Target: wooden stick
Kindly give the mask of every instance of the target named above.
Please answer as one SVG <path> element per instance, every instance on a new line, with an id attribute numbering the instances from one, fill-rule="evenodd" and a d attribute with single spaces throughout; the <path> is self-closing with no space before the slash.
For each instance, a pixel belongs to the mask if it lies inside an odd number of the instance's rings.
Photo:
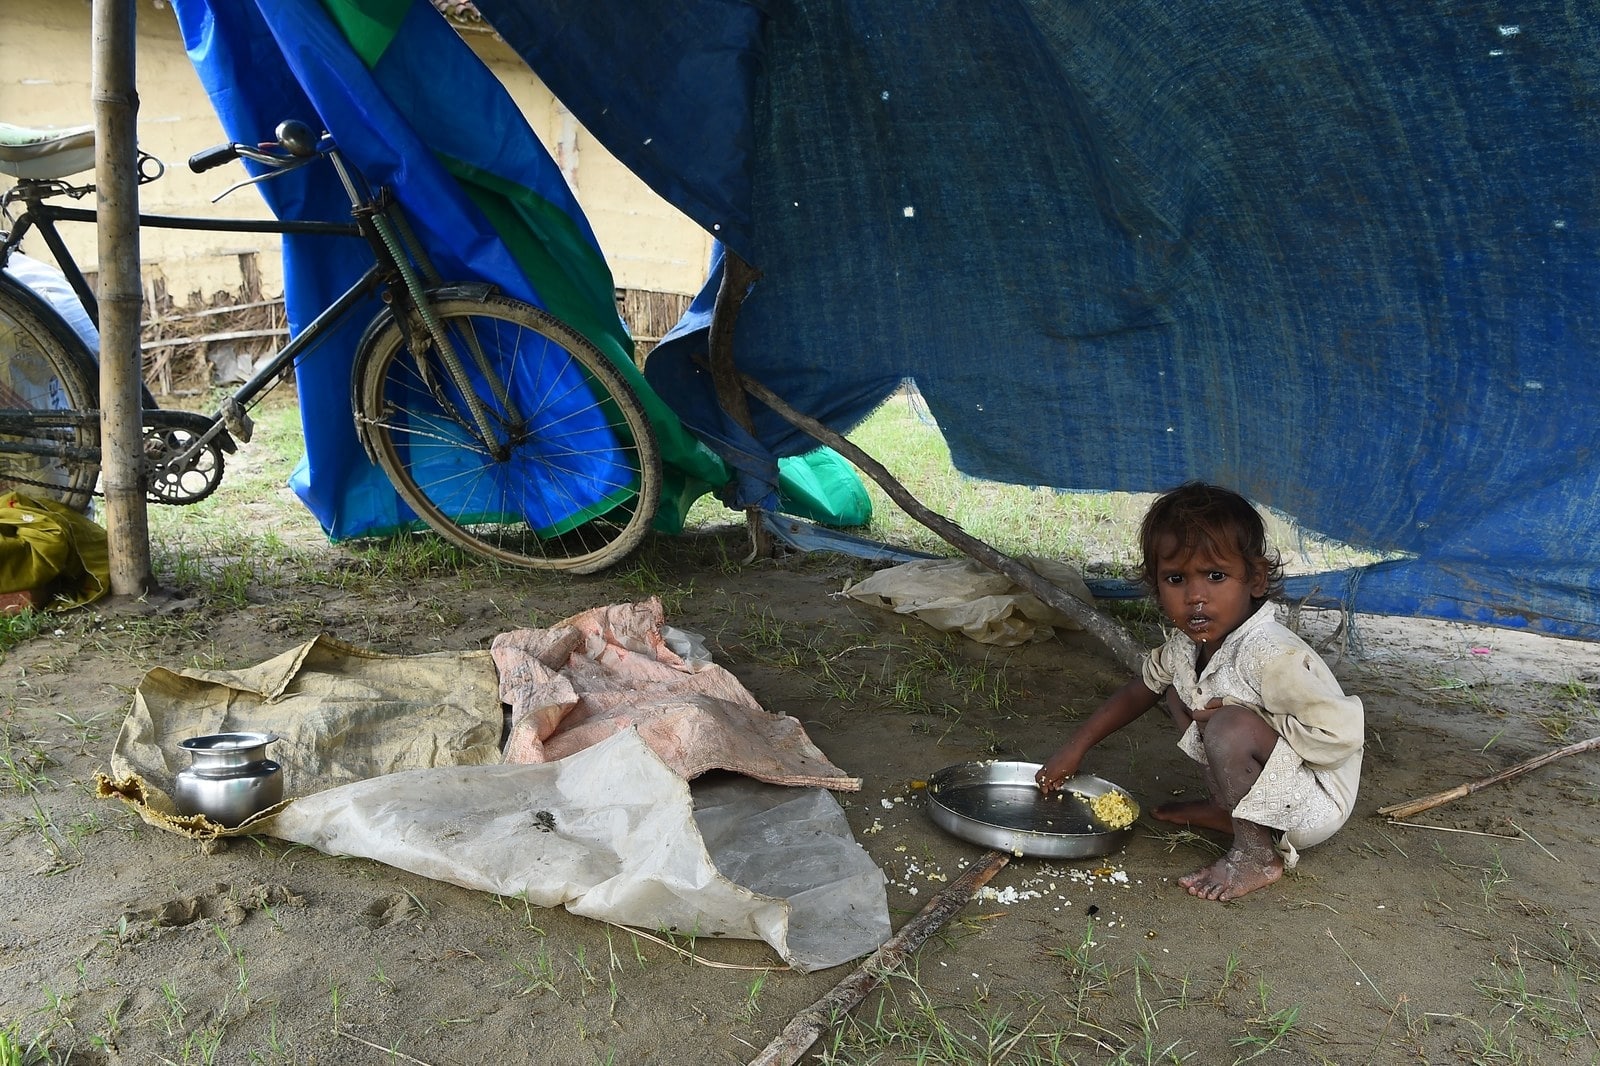
<path id="1" fill-rule="evenodd" d="M 841 453 L 876 482 L 910 516 L 983 565 L 999 573 L 1082 626 L 1085 631 L 1103 641 L 1121 665 L 1137 675 L 1146 651 L 1123 627 L 1097 609 L 1065 591 L 1021 563 L 970 534 L 948 518 L 925 507 L 876 460 L 824 424 L 797 411 L 770 390 L 747 375 L 740 374 L 745 389 L 781 416 L 815 439 Z"/>
<path id="2" fill-rule="evenodd" d="M 377 1050 L 389 1056 L 404 1059 L 419 1066 L 432 1066 L 428 1063 L 392 1048 L 369 1041 L 345 1030 L 336 1028 L 335 1031 L 337 1035 Z"/>
<path id="3" fill-rule="evenodd" d="M 723 275 L 714 306 L 708 337 L 708 356 L 711 375 L 719 407 L 747 433 L 754 434 L 754 423 L 734 360 L 733 349 L 734 328 L 743 302 L 750 288 L 761 276 L 761 272 L 732 251 L 724 249 Z M 746 517 L 752 552 L 745 563 L 773 557 L 773 537 L 760 520 L 759 506 L 746 507 Z"/>
<path id="4" fill-rule="evenodd" d="M 1515 777 L 1566 756 L 1600 748 L 1600 736 L 1596 736 L 1525 760 L 1482 779 L 1462 783 L 1450 789 L 1414 800 L 1378 808 L 1377 814 L 1394 820 L 1407 818 Z"/>
<path id="5" fill-rule="evenodd" d="M 899 966 L 930 936 L 945 925 L 954 914 L 967 904 L 978 890 L 1010 861 L 1010 853 L 991 849 L 959 878 L 936 896 L 896 934 L 882 945 L 855 971 L 836 986 L 832 991 L 796 1016 L 748 1066 L 792 1066 L 839 1016 L 852 1010 L 885 975 Z"/>
<path id="6" fill-rule="evenodd" d="M 141 351 L 148 351 L 158 348 L 208 343 L 229 340 L 267 338 L 271 337 L 288 336 L 289 332 L 288 328 L 265 328 L 211 333 L 202 335 L 188 336 L 183 335 L 159 338 L 143 342 L 141 346 Z"/>
<path id="7" fill-rule="evenodd" d="M 1505 840 L 1518 840 L 1522 838 L 1508 834 L 1500 834 L 1454 827 L 1438 826 L 1389 818 L 1389 824 L 1432 831 L 1483 836 Z"/>

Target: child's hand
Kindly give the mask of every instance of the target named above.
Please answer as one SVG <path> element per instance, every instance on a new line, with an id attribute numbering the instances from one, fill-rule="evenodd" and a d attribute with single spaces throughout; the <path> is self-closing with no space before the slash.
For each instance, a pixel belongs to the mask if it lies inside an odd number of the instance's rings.
<path id="1" fill-rule="evenodd" d="M 1203 724 L 1209 721 L 1216 711 L 1224 706 L 1222 699 L 1214 696 L 1203 708 L 1195 709 L 1191 712 L 1191 717 L 1195 722 Z"/>
<path id="2" fill-rule="evenodd" d="M 1048 794 L 1058 789 L 1065 780 L 1075 774 L 1081 761 L 1081 756 L 1065 746 L 1052 755 L 1036 774 L 1036 782 L 1043 793 Z"/>

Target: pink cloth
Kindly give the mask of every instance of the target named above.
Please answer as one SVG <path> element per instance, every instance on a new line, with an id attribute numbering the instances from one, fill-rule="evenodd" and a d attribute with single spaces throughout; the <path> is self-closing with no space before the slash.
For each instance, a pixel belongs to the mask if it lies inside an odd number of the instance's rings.
<path id="1" fill-rule="evenodd" d="M 499 673 L 502 701 L 512 708 L 511 728 L 504 755 L 506 763 L 550 762 L 586 748 L 624 729 L 635 728 L 648 747 L 687 780 L 713 769 L 726 769 L 770 783 L 857 791 L 861 780 L 846 776 L 815 747 L 796 718 L 767 713 L 731 673 L 715 665 L 691 665 L 668 647 L 662 634 L 663 610 L 658 599 L 592 608 L 546 629 L 524 629 L 498 635 L 490 650 Z"/>

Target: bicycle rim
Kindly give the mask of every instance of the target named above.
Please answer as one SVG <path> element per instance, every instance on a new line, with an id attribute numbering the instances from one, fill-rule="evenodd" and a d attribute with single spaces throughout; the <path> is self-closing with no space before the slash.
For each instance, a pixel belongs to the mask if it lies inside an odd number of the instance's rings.
<path id="1" fill-rule="evenodd" d="M 544 312 L 515 300 L 496 296 L 484 299 L 442 298 L 431 304 L 490 414 L 491 433 L 485 440 L 433 344 L 414 353 L 394 322 L 376 336 L 364 358 L 358 409 L 374 454 L 402 497 L 437 533 L 471 552 L 518 567 L 590 573 L 616 563 L 640 542 L 653 519 L 660 494 L 660 458 L 654 434 L 631 386 L 589 341 Z M 475 368 L 474 350 L 481 350 L 498 372 L 509 404 L 502 404 Z"/>
<path id="2" fill-rule="evenodd" d="M 30 414 L 94 411 L 97 407 L 98 385 L 94 361 L 70 327 L 34 294 L 9 278 L 0 277 L 0 493 L 15 491 L 31 497 L 53 500 L 81 512 L 88 511 L 99 476 L 98 452 L 99 436 L 97 421 L 91 417 L 78 422 L 56 418 L 53 425 L 30 424 Z"/>

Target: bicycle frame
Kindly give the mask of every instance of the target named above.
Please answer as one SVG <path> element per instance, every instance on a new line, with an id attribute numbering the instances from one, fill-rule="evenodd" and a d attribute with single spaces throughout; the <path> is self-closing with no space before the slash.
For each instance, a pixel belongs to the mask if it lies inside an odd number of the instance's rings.
<path id="1" fill-rule="evenodd" d="M 325 155 L 344 186 L 352 208 L 353 222 L 227 218 L 139 214 L 140 227 L 218 232 L 328 235 L 362 237 L 373 250 L 375 262 L 359 279 L 228 397 L 210 429 L 197 438 L 176 461 L 185 462 L 227 428 L 246 441 L 250 433 L 243 409 L 368 293 L 385 287 L 406 303 L 426 333 L 439 342 L 438 324 L 423 293 L 440 280 L 394 206 L 386 190 L 368 188 L 360 176 L 348 168 L 336 148 L 286 162 L 234 144 L 237 153 L 276 167 L 243 184 L 269 179 Z M 98 299 L 56 227 L 57 222 L 94 223 L 98 219 L 95 210 L 63 206 L 51 201 L 62 196 L 77 198 L 94 191 L 92 186 L 72 186 L 62 181 L 22 179 L 6 194 L 5 201 L 24 205 L 14 228 L 6 233 L 0 247 L 1 267 L 29 232 L 37 230 L 92 322 L 98 327 Z M 504 453 L 491 428 L 488 412 L 471 388 L 463 387 L 474 422 L 490 451 Z M 503 403 L 508 401 L 480 351 L 472 352 L 475 361 Z M 452 348 L 445 360 L 453 375 L 464 387 L 466 368 Z M 410 317 L 401 315 L 401 324 L 409 329 Z"/>
<path id="2" fill-rule="evenodd" d="M 99 327 L 98 301 L 94 291 L 56 227 L 58 222 L 97 223 L 97 213 L 91 209 L 64 206 L 50 201 L 60 196 L 80 197 L 93 191 L 93 186 L 71 186 L 63 182 L 22 179 L 6 195 L 7 202 L 23 204 L 15 225 L 0 243 L 0 266 L 4 265 L 30 231 L 38 232 L 90 320 Z M 226 429 L 247 441 L 250 435 L 242 409 L 277 381 L 279 375 L 322 336 L 323 332 L 379 286 L 382 270 L 377 262 L 341 296 L 228 396 L 208 430 L 198 436 L 176 461 L 183 464 Z M 138 217 L 140 228 L 242 233 L 303 234 L 361 237 L 365 234 L 355 222 L 198 217 L 140 213 Z"/>
<path id="3" fill-rule="evenodd" d="M 378 304 L 352 354 L 351 401 L 356 435 L 370 460 L 389 477 L 401 501 L 448 540 L 487 559 L 589 574 L 637 545 L 653 519 L 662 479 L 659 453 L 649 418 L 624 373 L 584 336 L 536 306 L 497 292 L 493 283 L 443 278 L 392 189 L 370 183 L 326 133 L 318 135 L 302 122 L 283 121 L 267 143 L 227 143 L 200 152 L 188 164 L 197 174 L 235 160 L 257 164 L 249 181 L 237 183 L 222 195 L 326 157 L 348 195 L 347 221 L 291 221 L 139 214 L 140 228 L 360 237 L 371 257 L 347 266 L 356 277 L 208 415 L 149 406 L 143 413 L 146 494 L 155 503 L 196 503 L 221 483 L 224 455 L 252 436 L 248 407 L 334 334 L 343 335 L 352 315 L 365 319 Z M 98 417 L 87 378 L 92 368 L 68 334 L 47 322 L 56 354 L 45 346 L 30 362 L 30 385 L 40 399 L 0 412 L 0 436 L 19 439 L 4 450 L 96 466 L 101 458 L 92 430 Z M 12 230 L 0 234 L 0 263 L 36 229 L 90 318 L 98 318 L 93 292 L 57 230 L 57 224 L 98 221 L 93 209 L 61 205 L 61 197 L 80 198 L 94 191 L 58 180 L 23 180 L 1 198 L 0 205 L 20 204 Z M 32 385 L 51 365 L 73 386 L 70 408 Z M 72 481 L 35 482 L 87 498 L 95 486 L 85 470 L 64 470 Z M 37 319 L 52 311 L 35 300 L 14 308 L 19 317 Z"/>
<path id="4" fill-rule="evenodd" d="M 15 228 L 6 233 L 4 242 L 0 246 L 0 267 L 5 263 L 31 230 L 37 230 L 91 320 L 99 328 L 98 299 L 56 227 L 56 222 L 97 223 L 97 213 L 93 209 L 69 207 L 50 202 L 50 198 L 62 195 L 85 195 L 92 187 L 75 187 L 56 182 L 40 182 L 23 178 L 7 193 L 7 200 L 24 205 Z M 337 222 L 231 218 L 209 218 L 140 213 L 137 218 L 140 228 L 221 232 L 361 236 L 359 228 L 353 223 Z"/>

